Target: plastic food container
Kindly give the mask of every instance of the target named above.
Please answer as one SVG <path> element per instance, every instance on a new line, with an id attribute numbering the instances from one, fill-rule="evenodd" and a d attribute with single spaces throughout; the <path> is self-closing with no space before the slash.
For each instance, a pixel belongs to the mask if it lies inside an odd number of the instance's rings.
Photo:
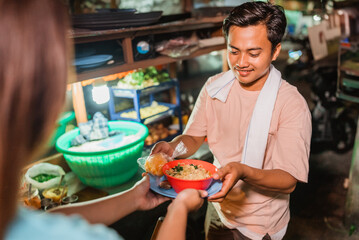
<path id="1" fill-rule="evenodd" d="M 24 206 L 35 209 L 40 209 L 41 207 L 41 199 L 39 194 L 39 190 L 37 188 L 33 188 L 30 194 L 28 191 L 24 191 L 22 192 L 21 201 L 22 201 Z"/>
<path id="2" fill-rule="evenodd" d="M 75 129 L 64 134 L 56 141 L 56 149 L 63 154 L 66 161 L 71 169 L 84 184 L 97 188 L 112 187 L 126 182 L 135 175 L 138 170 L 137 159 L 141 156 L 145 138 L 148 136 L 148 130 L 146 126 L 140 123 L 128 121 L 109 121 L 109 131 L 116 130 L 123 132 L 126 135 L 137 135 L 138 139 L 126 145 L 117 148 L 96 152 L 78 152 L 69 150 L 71 141 L 75 137 L 80 134 L 79 129 Z"/>
<path id="3" fill-rule="evenodd" d="M 78 201 L 78 196 L 76 195 L 70 195 L 72 196 L 67 196 L 62 199 L 62 204 L 70 204 Z"/>
<path id="4" fill-rule="evenodd" d="M 45 189 L 42 193 L 42 194 L 45 198 L 52 199 L 53 202 L 60 203 L 62 198 L 67 196 L 67 194 L 68 188 L 66 186 L 62 186 L 60 187 L 55 187 L 47 189 Z"/>
<path id="5" fill-rule="evenodd" d="M 62 176 L 65 175 L 65 171 L 60 166 L 48 163 L 38 163 L 28 169 L 25 175 L 25 180 L 28 184 L 32 184 L 33 187 L 38 188 L 40 192 L 45 189 L 53 187 L 58 185 Z M 46 181 L 44 181 L 40 182 L 36 180 L 36 177 L 43 174 L 45 174 L 53 176 L 53 178 L 50 178 Z"/>
<path id="6" fill-rule="evenodd" d="M 204 179 L 196 180 L 190 180 L 182 179 L 171 176 L 166 173 L 166 171 L 179 165 L 180 163 L 180 166 L 191 164 L 199 166 L 205 169 L 210 172 L 211 177 L 217 170 L 217 168 L 212 164 L 208 162 L 200 160 L 187 159 L 184 159 L 180 160 L 175 160 L 167 163 L 163 166 L 162 170 L 163 172 L 166 176 L 173 189 L 178 193 L 183 190 L 189 188 L 197 189 L 200 190 L 204 190 L 208 189 L 211 184 L 214 178 L 210 177 Z"/>

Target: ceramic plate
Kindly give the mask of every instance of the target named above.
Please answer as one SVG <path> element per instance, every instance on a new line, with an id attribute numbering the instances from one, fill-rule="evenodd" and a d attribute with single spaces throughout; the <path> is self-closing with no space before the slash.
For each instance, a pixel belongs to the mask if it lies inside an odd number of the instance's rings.
<path id="1" fill-rule="evenodd" d="M 105 63 L 113 58 L 113 56 L 111 55 L 101 54 L 103 55 L 96 55 L 85 57 L 75 59 L 74 63 L 72 64 L 74 65 L 81 68 L 87 68 L 99 66 Z"/>
<path id="2" fill-rule="evenodd" d="M 177 195 L 173 188 L 172 188 L 168 190 L 161 188 L 158 185 L 160 181 L 166 180 L 166 177 L 164 176 L 159 179 L 158 177 L 155 177 L 150 174 L 150 188 L 155 192 L 164 196 L 170 197 L 171 198 L 175 198 Z M 210 196 L 220 191 L 222 187 L 222 182 L 219 180 L 215 180 L 215 182 L 214 180 L 208 189 L 207 188 L 208 196 Z"/>

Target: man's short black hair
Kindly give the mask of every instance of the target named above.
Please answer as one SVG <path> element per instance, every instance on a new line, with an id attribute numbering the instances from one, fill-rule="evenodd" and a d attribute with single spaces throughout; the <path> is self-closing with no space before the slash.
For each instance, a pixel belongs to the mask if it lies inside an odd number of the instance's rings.
<path id="1" fill-rule="evenodd" d="M 246 2 L 232 9 L 230 13 L 223 23 L 223 33 L 227 40 L 230 27 L 233 26 L 243 27 L 254 26 L 261 24 L 265 25 L 267 29 L 267 33 L 268 39 L 272 45 L 272 54 L 275 48 L 281 41 L 285 32 L 287 22 L 285 17 L 284 10 L 281 6 L 265 2 Z"/>

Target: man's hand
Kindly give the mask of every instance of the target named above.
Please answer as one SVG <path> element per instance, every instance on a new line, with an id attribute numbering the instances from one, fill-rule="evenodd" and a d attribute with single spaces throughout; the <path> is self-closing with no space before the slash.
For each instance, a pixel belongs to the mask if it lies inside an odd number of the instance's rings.
<path id="1" fill-rule="evenodd" d="M 286 194 L 289 194 L 295 189 L 297 181 L 294 177 L 287 172 L 283 170 L 278 169 L 266 170 L 254 168 L 248 166 L 237 162 L 231 162 L 226 165 L 218 170 L 213 176 L 214 179 L 220 179 L 223 183 L 221 191 L 215 194 L 208 198 L 209 201 L 216 202 L 222 202 L 228 193 L 240 179 L 256 188 L 267 191 L 278 192 Z"/>
<path id="2" fill-rule="evenodd" d="M 163 141 L 159 141 L 161 142 L 156 143 L 153 147 L 151 151 L 150 155 L 161 152 L 166 154 L 171 157 L 173 154 L 175 147 L 172 146 L 171 143 Z"/>
<path id="3" fill-rule="evenodd" d="M 213 173 L 213 178 L 216 180 L 220 180 L 223 182 L 222 189 L 217 193 L 208 198 L 209 201 L 216 202 L 222 202 L 228 193 L 238 181 L 242 176 L 241 175 L 241 168 L 240 164 L 235 162 L 231 162 L 218 170 L 214 175 Z"/>

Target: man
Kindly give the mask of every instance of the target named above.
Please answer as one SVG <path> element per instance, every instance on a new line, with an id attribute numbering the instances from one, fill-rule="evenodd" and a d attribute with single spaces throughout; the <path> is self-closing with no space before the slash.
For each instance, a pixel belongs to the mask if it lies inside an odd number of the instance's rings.
<path id="1" fill-rule="evenodd" d="M 210 149 L 214 156 L 214 164 L 220 168 L 214 178 L 223 180 L 223 186 L 220 192 L 208 198 L 213 204 L 209 204 L 206 219 L 206 231 L 207 239 L 282 239 L 285 234 L 290 217 L 289 208 L 289 195 L 295 188 L 297 181 L 306 182 L 308 175 L 308 163 L 311 135 L 311 116 L 306 102 L 296 89 L 281 78 L 281 73 L 270 64 L 278 57 L 281 47 L 281 42 L 286 26 L 286 20 L 282 7 L 262 2 L 247 2 L 233 9 L 223 23 L 223 31 L 227 41 L 229 71 L 209 78 L 199 96 L 184 133 L 168 143 L 160 142 L 153 148 L 152 153 L 164 152 L 171 156 L 178 143 L 183 142 L 189 151 L 180 157 L 189 157 L 201 146 L 206 136 Z"/>

